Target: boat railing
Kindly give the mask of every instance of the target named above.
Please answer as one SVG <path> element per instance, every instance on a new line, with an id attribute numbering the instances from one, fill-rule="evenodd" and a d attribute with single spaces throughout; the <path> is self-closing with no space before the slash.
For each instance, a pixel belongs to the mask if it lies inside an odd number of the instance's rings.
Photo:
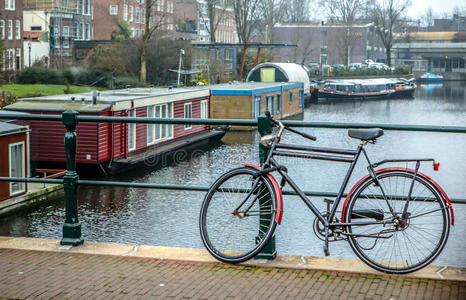
<path id="1" fill-rule="evenodd" d="M 78 219 L 77 187 L 81 185 L 95 186 L 126 187 L 149 189 L 176 190 L 206 192 L 209 187 L 205 186 L 196 186 L 165 184 L 159 184 L 96 180 L 84 180 L 79 178 L 76 168 L 77 135 L 75 130 L 78 123 L 83 122 L 135 123 L 156 124 L 185 124 L 208 125 L 253 126 L 257 126 L 260 135 L 268 134 L 272 127 L 271 122 L 263 115 L 259 116 L 257 120 L 235 119 L 196 119 L 168 118 L 114 117 L 80 115 L 75 111 L 66 111 L 61 115 L 38 115 L 14 113 L 0 115 L 0 119 L 21 120 L 61 121 L 66 129 L 64 138 L 66 155 L 66 174 L 62 179 L 38 178 L 0 177 L 0 181 L 15 182 L 25 182 L 57 184 L 63 184 L 65 193 L 65 221 L 63 227 L 63 237 L 60 244 L 76 246 L 82 244 L 84 241 L 81 235 L 81 225 Z M 323 128 L 334 129 L 365 128 L 380 128 L 385 130 L 400 131 L 459 133 L 466 133 L 466 127 L 452 126 L 438 126 L 393 124 L 359 123 L 315 122 L 283 120 L 283 124 L 292 127 Z M 336 197 L 336 193 L 321 191 L 306 191 L 305 194 L 312 197 Z M 270 253 L 276 253 L 274 247 L 266 247 L 269 253 L 262 252 L 263 257 L 271 257 Z M 268 150 L 259 143 L 259 156 L 263 158 Z M 453 198 L 451 203 L 466 204 L 466 199 Z M 293 192 L 285 191 L 286 194 L 293 195 Z"/>

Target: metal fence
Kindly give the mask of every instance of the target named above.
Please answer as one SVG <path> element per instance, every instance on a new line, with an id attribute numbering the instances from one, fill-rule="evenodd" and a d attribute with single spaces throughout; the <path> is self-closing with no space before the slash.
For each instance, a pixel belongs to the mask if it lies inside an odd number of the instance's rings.
<path id="1" fill-rule="evenodd" d="M 0 181 L 64 184 L 66 201 L 65 206 L 65 221 L 63 227 L 63 236 L 60 244 L 78 246 L 84 242 L 81 233 L 81 225 L 78 218 L 77 189 L 78 185 L 107 186 L 175 190 L 194 191 L 206 192 L 209 188 L 204 186 L 196 186 L 138 183 L 109 181 L 81 180 L 76 170 L 76 157 L 77 137 L 75 129 L 79 122 L 102 122 L 125 123 L 168 124 L 222 125 L 243 126 L 257 126 L 261 135 L 269 133 L 271 128 L 271 122 L 263 115 L 256 120 L 222 119 L 185 119 L 122 117 L 80 116 L 77 111 L 68 110 L 61 115 L 44 115 L 10 114 L 0 115 L 0 119 L 62 121 L 66 129 L 65 137 L 66 163 L 67 171 L 63 179 L 26 178 L 0 177 Z M 466 133 L 466 127 L 448 126 L 429 126 L 394 124 L 360 123 L 307 122 L 299 121 L 282 121 L 284 125 L 292 127 L 344 128 L 380 128 L 385 130 L 406 131 L 414 131 L 456 133 Z M 306 191 L 305 194 L 309 196 L 336 197 L 336 193 L 313 191 Z M 262 257 L 273 258 L 274 245 L 263 250 Z M 451 199 L 451 202 L 456 203 L 466 204 L 466 199 Z M 284 191 L 284 195 L 295 195 L 296 193 L 289 191 Z"/>

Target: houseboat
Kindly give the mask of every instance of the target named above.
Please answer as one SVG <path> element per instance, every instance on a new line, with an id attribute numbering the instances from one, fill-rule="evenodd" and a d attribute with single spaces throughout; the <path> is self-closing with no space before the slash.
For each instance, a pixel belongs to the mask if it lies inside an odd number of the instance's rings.
<path id="1" fill-rule="evenodd" d="M 104 173 L 116 173 L 145 164 L 151 166 L 156 164 L 159 158 L 180 149 L 184 149 L 219 139 L 225 134 L 226 128 L 214 128 L 202 125 L 182 125 L 160 124 L 108 123 L 80 122 L 76 128 L 78 141 L 76 159 L 78 167 L 85 171 L 98 169 Z M 27 98 L 22 99 L 6 108 L 11 111 L 27 112 L 33 114 L 60 114 L 67 110 L 76 110 L 80 115 L 95 116 L 173 118 L 209 118 L 210 100 L 210 90 L 206 88 L 182 88 L 178 89 L 156 88 L 137 88 L 133 89 L 116 90 L 90 93 Z M 65 165 L 65 158 L 64 137 L 65 129 L 61 122 L 39 121 L 30 121 L 31 137 L 31 161 L 39 165 L 45 165 L 49 167 L 55 164 Z"/>
<path id="2" fill-rule="evenodd" d="M 340 80 L 329 80 L 318 83 L 314 90 L 317 90 L 317 99 L 338 99 L 342 100 L 351 99 L 359 99 L 404 98 L 412 98 L 415 90 L 416 86 L 413 80 L 385 78 L 378 79 L 362 79 Z"/>
<path id="3" fill-rule="evenodd" d="M 221 84 L 211 86 L 211 105 L 210 110 L 212 118 L 221 119 L 255 119 L 267 110 L 277 119 L 282 119 L 301 114 L 304 108 L 304 84 L 301 82 L 234 82 L 229 84 Z M 236 126 L 231 129 L 238 130 L 246 130 L 251 129 L 244 126 Z"/>
<path id="4" fill-rule="evenodd" d="M 423 75 L 419 77 L 418 82 L 421 83 L 442 83 L 443 81 L 443 76 L 431 73 L 424 73 Z"/>

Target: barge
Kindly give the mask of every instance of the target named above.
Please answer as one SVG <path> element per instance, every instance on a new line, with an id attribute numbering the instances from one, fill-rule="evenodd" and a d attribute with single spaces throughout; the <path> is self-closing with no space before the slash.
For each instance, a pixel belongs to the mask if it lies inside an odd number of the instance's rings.
<path id="1" fill-rule="evenodd" d="M 75 126 L 78 140 L 76 159 L 78 169 L 85 172 L 114 174 L 141 166 L 153 166 L 158 157 L 172 153 L 177 150 L 195 146 L 202 143 L 206 144 L 220 139 L 225 135 L 227 128 L 214 128 L 205 125 L 137 124 L 132 123 L 82 122 Z M 156 88 L 136 88 L 130 89 L 52 96 L 19 99 L 19 101 L 5 108 L 10 111 L 26 112 L 33 114 L 60 114 L 67 110 L 76 110 L 80 115 L 95 116 L 169 118 L 210 118 L 210 88 L 182 88 L 178 89 Z M 29 123 L 31 134 L 31 160 L 36 167 L 45 166 L 64 166 L 66 161 L 64 142 L 65 128 L 61 122 L 40 121 L 36 120 Z"/>

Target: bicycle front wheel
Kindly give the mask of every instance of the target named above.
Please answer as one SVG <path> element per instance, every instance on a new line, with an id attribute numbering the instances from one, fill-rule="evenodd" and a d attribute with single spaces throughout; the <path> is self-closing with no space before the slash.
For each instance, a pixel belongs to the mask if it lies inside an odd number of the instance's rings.
<path id="1" fill-rule="evenodd" d="M 418 175 L 413 182 L 414 175 L 412 172 L 395 170 L 384 172 L 377 175 L 379 186 L 370 177 L 358 185 L 351 196 L 345 214 L 345 222 L 360 224 L 347 226 L 349 244 L 357 255 L 368 265 L 383 272 L 401 274 L 415 271 L 431 263 L 441 252 L 448 238 L 450 227 L 450 217 L 448 213 L 448 207 L 437 188 L 431 182 Z M 403 212 L 411 189 L 411 195 L 405 216 Z M 360 223 L 369 223 L 364 226 Z"/>
<path id="2" fill-rule="evenodd" d="M 251 168 L 241 167 L 230 171 L 221 176 L 210 188 L 202 204 L 200 215 L 200 231 L 202 240 L 207 249 L 215 258 L 227 263 L 239 263 L 247 260 L 258 254 L 272 236 L 276 226 L 275 220 L 276 212 L 276 196 L 272 185 L 269 179 L 263 176 L 256 177 L 257 170 Z"/>

